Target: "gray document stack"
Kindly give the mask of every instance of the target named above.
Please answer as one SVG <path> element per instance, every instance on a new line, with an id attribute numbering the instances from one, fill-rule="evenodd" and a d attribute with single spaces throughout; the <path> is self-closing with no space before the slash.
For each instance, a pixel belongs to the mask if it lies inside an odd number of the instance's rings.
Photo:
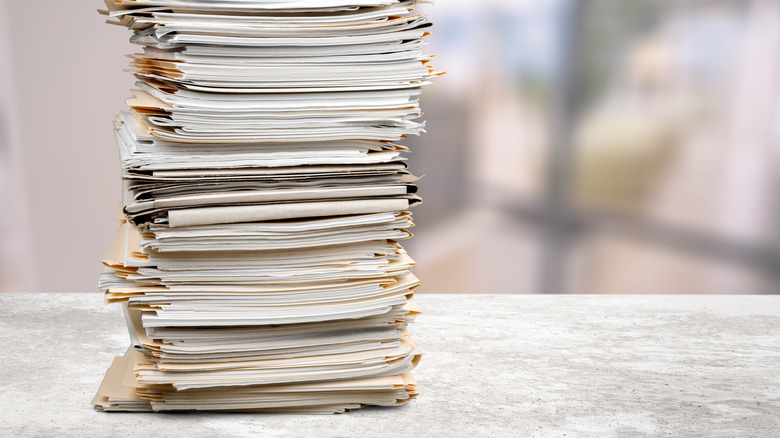
<path id="1" fill-rule="evenodd" d="M 414 263 L 399 242 L 411 236 L 411 207 L 420 201 L 399 140 L 421 132 L 420 89 L 438 75 L 421 50 L 430 25 L 424 16 L 414 15 L 415 0 L 105 0 L 109 22 L 128 27 L 141 52 L 131 55 L 131 73 L 138 79 L 127 109 L 115 119 L 114 128 L 120 153 L 124 190 L 119 231 L 104 260 L 100 284 L 107 302 L 122 302 L 132 343 L 126 355 L 115 359 L 92 403 L 102 411 L 203 410 L 334 413 L 370 405 L 392 406 L 406 403 L 418 393 L 411 372 L 421 356 L 406 327 L 418 312 L 410 300 L 420 281 L 410 272 Z"/>

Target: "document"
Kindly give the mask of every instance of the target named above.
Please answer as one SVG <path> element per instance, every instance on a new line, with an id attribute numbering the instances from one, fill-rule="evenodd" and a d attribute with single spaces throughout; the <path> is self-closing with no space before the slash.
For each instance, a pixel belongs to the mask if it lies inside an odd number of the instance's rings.
<path id="1" fill-rule="evenodd" d="M 107 22 L 127 27 L 139 52 L 130 55 L 129 71 L 136 79 L 125 109 L 113 121 L 123 184 L 117 232 L 104 257 L 99 283 L 106 302 L 123 307 L 131 344 L 125 355 L 114 359 L 92 403 L 99 411 L 222 411 L 284 413 L 341 413 L 371 405 L 396 406 L 406 404 L 419 394 L 412 372 L 422 358 L 409 327 L 420 311 L 412 301 L 421 281 L 412 273 L 415 263 L 401 244 L 413 234 L 412 208 L 420 204 L 416 177 L 408 171 L 405 138 L 425 132 L 420 105 L 421 90 L 439 76 L 423 46 L 432 24 L 414 10 L 418 2 L 405 0 L 104 0 Z"/>

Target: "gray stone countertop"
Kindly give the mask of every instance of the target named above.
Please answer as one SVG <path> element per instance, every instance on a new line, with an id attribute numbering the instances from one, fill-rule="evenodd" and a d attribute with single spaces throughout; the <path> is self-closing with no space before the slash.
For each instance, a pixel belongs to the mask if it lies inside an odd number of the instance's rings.
<path id="1" fill-rule="evenodd" d="M 453 436 L 574 437 L 698 436 L 759 437 L 780 436 L 780 296 L 671 296 L 417 295 L 417 302 L 425 312 L 411 328 L 424 356 L 415 373 L 422 396 L 400 408 L 366 408 L 342 415 L 280 415 L 192 413 L 97 413 L 89 403 L 113 357 L 124 353 L 129 341 L 119 305 L 104 305 L 100 294 L 0 294 L 0 330 L 4 346 L 0 362 L 0 436 L 114 437 L 119 436 L 197 437 L 284 436 L 323 437 L 449 437 Z"/>

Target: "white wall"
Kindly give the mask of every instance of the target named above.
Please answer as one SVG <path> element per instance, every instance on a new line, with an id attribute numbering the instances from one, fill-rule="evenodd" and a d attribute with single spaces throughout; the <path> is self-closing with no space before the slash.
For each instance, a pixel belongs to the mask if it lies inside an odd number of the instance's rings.
<path id="1" fill-rule="evenodd" d="M 0 287 L 9 290 L 61 291 L 65 292 L 96 291 L 97 277 L 101 269 L 100 260 L 116 229 L 115 212 L 120 199 L 120 173 L 111 120 L 123 106 L 133 81 L 132 75 L 121 70 L 127 68 L 128 59 L 124 55 L 134 50 L 128 42 L 129 30 L 107 24 L 95 10 L 103 5 L 101 1 L 47 1 L 39 2 L 0 0 L 0 47 L 5 47 L 0 53 L 0 107 L 6 114 L 6 149 L 17 151 L 16 155 L 0 156 L 9 170 L 1 180 L 0 195 L 18 208 L 0 207 L 0 244 L 10 257 L 0 258 L 2 264 Z M 16 252 L 13 245 L 27 247 L 34 262 L 30 271 L 12 268 Z M 29 225 L 29 234 L 24 234 L 25 217 Z"/>

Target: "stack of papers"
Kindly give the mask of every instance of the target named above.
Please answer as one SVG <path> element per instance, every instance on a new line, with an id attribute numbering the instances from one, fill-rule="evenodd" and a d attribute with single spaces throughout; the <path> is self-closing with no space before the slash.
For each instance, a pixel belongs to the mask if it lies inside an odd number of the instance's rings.
<path id="1" fill-rule="evenodd" d="M 419 104 L 421 89 L 437 76 L 421 49 L 431 23 L 414 12 L 414 0 L 106 0 L 108 22 L 129 27 L 141 51 L 130 56 L 137 87 L 114 123 L 122 170 L 123 192 L 119 230 L 105 257 L 100 282 L 106 301 L 122 303 L 132 344 L 125 355 L 114 360 L 93 402 L 99 411 L 204 410 L 335 413 L 370 405 L 403 405 L 418 394 L 411 372 L 421 355 L 406 327 L 419 312 L 411 300 L 419 281 L 411 272 L 414 262 L 399 243 L 412 235 L 410 208 L 419 203 L 415 176 L 408 171 L 401 139 L 424 131 Z"/>

